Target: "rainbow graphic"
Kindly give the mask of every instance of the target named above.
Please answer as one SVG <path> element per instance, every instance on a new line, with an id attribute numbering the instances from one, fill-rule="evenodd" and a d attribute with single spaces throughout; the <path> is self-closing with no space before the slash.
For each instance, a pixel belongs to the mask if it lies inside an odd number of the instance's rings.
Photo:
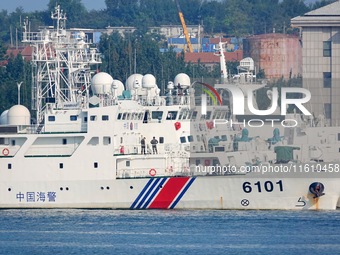
<path id="1" fill-rule="evenodd" d="M 206 95 L 209 95 L 214 105 L 217 105 L 219 102 L 219 105 L 222 105 L 222 100 L 220 96 L 216 90 L 210 85 L 202 82 L 195 82 L 202 85 L 206 87 L 207 88 L 203 88 L 203 92 L 205 92 L 205 94 L 202 94 L 201 107 L 201 113 L 202 115 L 206 115 L 207 111 L 207 99 Z"/>

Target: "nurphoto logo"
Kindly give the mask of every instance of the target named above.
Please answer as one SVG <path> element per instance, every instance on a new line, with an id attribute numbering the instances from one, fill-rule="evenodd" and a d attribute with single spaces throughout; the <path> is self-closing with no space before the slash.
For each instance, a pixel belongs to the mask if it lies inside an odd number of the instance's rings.
<path id="1" fill-rule="evenodd" d="M 259 110 L 254 107 L 253 96 L 253 90 L 249 89 L 245 92 L 235 85 L 223 85 L 222 89 L 230 91 L 232 103 L 231 103 L 233 115 L 245 115 L 245 103 L 247 103 L 248 110 L 253 114 L 259 116 L 268 116 L 274 113 L 278 106 L 279 93 L 277 88 L 272 88 L 271 108 L 264 110 Z M 295 105 L 304 115 L 308 116 L 312 115 L 305 107 L 303 104 L 308 102 L 311 98 L 311 94 L 309 90 L 302 88 L 297 88 L 285 87 L 281 89 L 281 97 L 280 114 L 284 117 L 287 113 L 287 105 Z M 213 95 L 214 94 L 221 103 L 221 99 L 217 91 L 213 87 L 209 86 L 208 89 L 211 90 L 207 92 L 207 89 L 202 90 L 206 93 L 201 95 L 202 100 L 201 107 L 201 111 L 202 115 L 207 114 L 207 93 L 210 97 L 214 103 L 216 100 Z M 245 120 L 240 123 L 232 120 L 216 119 L 213 119 L 214 125 L 231 123 L 229 125 L 238 124 L 246 124 Z M 251 127 L 263 127 L 264 121 L 259 119 L 250 119 L 247 124 Z M 292 119 L 281 120 L 281 125 L 285 127 L 293 127 L 298 124 L 296 120 Z M 298 94 L 303 96 L 300 98 L 289 98 L 288 94 Z M 279 119 L 264 119 L 268 122 L 271 122 L 273 127 L 274 122 L 280 121 Z M 261 123 L 255 125 L 254 123 Z"/>

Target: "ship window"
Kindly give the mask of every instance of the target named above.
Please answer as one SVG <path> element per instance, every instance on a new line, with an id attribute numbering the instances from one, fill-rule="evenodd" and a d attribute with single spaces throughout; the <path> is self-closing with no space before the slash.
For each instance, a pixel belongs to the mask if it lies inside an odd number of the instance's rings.
<path id="1" fill-rule="evenodd" d="M 197 116 L 197 111 L 193 111 L 192 113 L 191 120 L 196 120 Z"/>
<path id="2" fill-rule="evenodd" d="M 331 55 L 331 41 L 324 41 L 323 44 L 323 57 L 331 57 L 332 53 Z"/>
<path id="3" fill-rule="evenodd" d="M 92 115 L 91 117 L 90 115 L 90 121 L 96 121 L 97 120 L 97 116 L 96 115 Z"/>
<path id="4" fill-rule="evenodd" d="M 125 120 L 127 115 L 127 113 L 123 113 L 122 118 L 122 120 Z"/>
<path id="5" fill-rule="evenodd" d="M 67 144 L 67 139 L 62 139 L 62 144 L 65 145 Z"/>
<path id="6" fill-rule="evenodd" d="M 143 113 L 139 113 L 138 118 L 139 120 L 143 120 L 144 113 L 142 112 Z"/>
<path id="7" fill-rule="evenodd" d="M 126 162 L 126 167 L 130 167 L 130 161 L 128 159 Z"/>
<path id="8" fill-rule="evenodd" d="M 338 133 L 338 141 L 340 141 L 340 133 Z"/>
<path id="9" fill-rule="evenodd" d="M 109 120 L 109 116 L 107 115 L 103 115 L 102 117 L 102 121 L 108 121 Z"/>
<path id="10" fill-rule="evenodd" d="M 323 87 L 326 88 L 331 88 L 332 82 L 332 73 L 330 72 L 323 72 Z"/>
<path id="11" fill-rule="evenodd" d="M 205 120 L 203 119 L 208 120 L 209 120 L 211 116 L 211 111 L 207 111 L 205 115 L 201 115 L 201 120 Z"/>
<path id="12" fill-rule="evenodd" d="M 188 138 L 188 142 L 193 142 L 193 136 L 191 135 L 186 138 Z"/>
<path id="13" fill-rule="evenodd" d="M 63 169 L 63 163 L 59 163 L 59 168 L 62 169 Z"/>
<path id="14" fill-rule="evenodd" d="M 166 120 L 175 120 L 177 116 L 177 111 L 169 111 L 167 115 Z"/>
<path id="15" fill-rule="evenodd" d="M 182 143 L 186 143 L 186 137 L 180 137 L 180 142 Z"/>
<path id="16" fill-rule="evenodd" d="M 98 168 L 98 162 L 94 162 L 94 168 Z"/>
<path id="17" fill-rule="evenodd" d="M 162 144 L 164 143 L 164 137 L 159 137 L 159 143 Z"/>
<path id="18" fill-rule="evenodd" d="M 119 121 L 121 119 L 122 115 L 122 113 L 118 113 L 117 118 Z"/>
<path id="19" fill-rule="evenodd" d="M 14 146 L 15 146 L 16 143 L 15 140 L 11 140 L 11 145 Z"/>
<path id="20" fill-rule="evenodd" d="M 109 137 L 105 136 L 104 138 L 103 136 L 103 145 L 107 145 L 111 144 L 111 137 Z"/>
<path id="21" fill-rule="evenodd" d="M 130 120 L 130 113 L 127 113 L 127 115 L 126 119 L 129 120 Z"/>
<path id="22" fill-rule="evenodd" d="M 219 118 L 224 119 L 225 119 L 227 115 L 227 111 L 222 111 L 221 113 L 221 117 Z"/>
<path id="23" fill-rule="evenodd" d="M 219 111 L 216 110 L 213 114 L 213 119 L 218 119 L 219 117 Z"/>
<path id="24" fill-rule="evenodd" d="M 8 169 L 12 169 L 12 164 L 9 163 L 8 165 Z"/>
<path id="25" fill-rule="evenodd" d="M 70 117 L 70 121 L 77 121 L 77 116 L 75 115 L 71 115 Z"/>
<path id="26" fill-rule="evenodd" d="M 213 166 L 219 165 L 219 160 L 217 159 L 213 159 L 213 164 L 212 162 Z"/>
<path id="27" fill-rule="evenodd" d="M 214 148 L 216 153 L 217 152 L 221 152 L 225 151 L 225 150 L 224 146 L 216 146 Z"/>
<path id="28" fill-rule="evenodd" d="M 92 137 L 88 143 L 87 144 L 87 145 L 91 145 L 94 146 L 99 144 L 99 137 Z"/>
<path id="29" fill-rule="evenodd" d="M 163 111 L 152 111 L 152 119 L 154 119 L 161 120 L 163 115 Z"/>
<path id="30" fill-rule="evenodd" d="M 221 140 L 223 141 L 227 141 L 227 135 L 221 135 Z"/>
<path id="31" fill-rule="evenodd" d="M 55 116 L 48 116 L 48 121 L 50 122 L 54 122 L 55 120 Z"/>
<path id="32" fill-rule="evenodd" d="M 189 110 L 185 109 L 182 109 L 179 115 L 179 119 L 183 119 L 184 120 L 188 118 L 189 116 Z"/>

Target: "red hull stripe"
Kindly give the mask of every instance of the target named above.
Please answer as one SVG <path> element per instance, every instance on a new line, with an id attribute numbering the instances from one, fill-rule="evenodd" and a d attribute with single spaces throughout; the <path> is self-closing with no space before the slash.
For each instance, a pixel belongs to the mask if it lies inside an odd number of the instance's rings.
<path id="1" fill-rule="evenodd" d="M 174 200 L 187 182 L 191 178 L 189 177 L 180 177 L 178 178 L 171 178 L 167 181 L 165 185 L 161 190 L 148 208 L 153 209 L 168 209 L 170 205 Z"/>

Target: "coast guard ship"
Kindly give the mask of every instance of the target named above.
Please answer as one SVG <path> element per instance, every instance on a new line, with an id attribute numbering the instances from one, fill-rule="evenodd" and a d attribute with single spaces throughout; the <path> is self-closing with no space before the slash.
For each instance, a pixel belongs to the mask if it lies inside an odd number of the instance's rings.
<path id="1" fill-rule="evenodd" d="M 23 41 L 33 47 L 32 61 L 33 67 L 32 98 L 35 123 L 33 123 L 30 111 L 22 105 L 14 105 L 0 115 L 0 208 L 104 208 L 127 209 L 314 209 L 334 210 L 340 206 L 339 163 L 340 133 L 338 127 L 325 127 L 311 119 L 302 119 L 300 113 L 287 114 L 286 118 L 294 121 L 295 125 L 287 127 L 281 125 L 283 120 L 264 124 L 259 120 L 258 128 L 250 128 L 240 120 L 236 120 L 217 88 L 223 88 L 224 82 L 215 86 L 199 82 L 192 82 L 186 74 L 181 73 L 168 83 L 166 95 L 161 95 L 154 76 L 150 74 L 133 74 L 123 83 L 112 78 L 107 72 L 95 72 L 100 62 L 100 55 L 96 48 L 91 48 L 84 32 L 80 30 L 66 30 L 66 17 L 58 5 L 51 17 L 56 20 L 56 27 L 44 28 L 38 32 L 24 31 Z M 265 85 L 255 83 L 250 59 L 245 59 L 241 64 L 240 72 L 231 82 L 241 88 L 259 88 Z M 221 63 L 225 63 L 222 48 L 220 43 Z M 235 123 L 229 126 L 227 119 Z"/>

